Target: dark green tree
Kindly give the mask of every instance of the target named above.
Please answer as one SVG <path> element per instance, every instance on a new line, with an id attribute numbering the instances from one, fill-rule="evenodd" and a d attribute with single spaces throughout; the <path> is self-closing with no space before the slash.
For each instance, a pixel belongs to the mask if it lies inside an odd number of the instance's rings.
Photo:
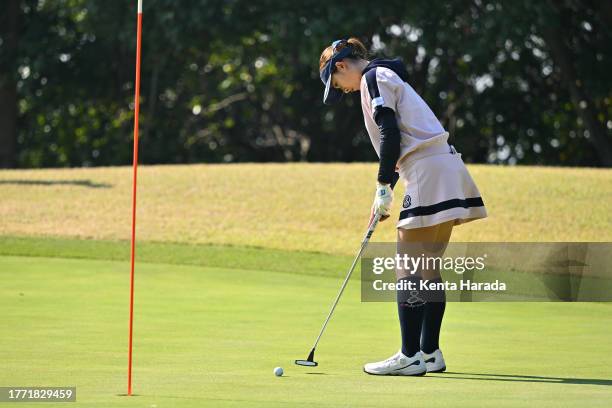
<path id="1" fill-rule="evenodd" d="M 227 162 L 236 161 L 351 161 L 376 159 L 364 129 L 358 95 L 349 95 L 338 107 L 323 107 L 321 100 L 322 87 L 318 75 L 319 52 L 334 39 L 356 35 L 372 48 L 372 56 L 399 56 L 407 63 L 411 84 L 434 109 L 468 162 L 612 166 L 610 87 L 612 5 L 592 0 L 570 0 L 545 2 L 486 0 L 436 2 L 421 0 L 332 4 L 320 1 L 285 2 L 276 0 L 194 0 L 178 3 L 168 0 L 145 0 L 143 42 L 141 118 L 141 160 L 145 163 Z M 108 165 L 127 164 L 131 162 L 135 41 L 135 1 L 101 0 L 8 0 L 0 15 L 0 166 L 9 167 Z"/>

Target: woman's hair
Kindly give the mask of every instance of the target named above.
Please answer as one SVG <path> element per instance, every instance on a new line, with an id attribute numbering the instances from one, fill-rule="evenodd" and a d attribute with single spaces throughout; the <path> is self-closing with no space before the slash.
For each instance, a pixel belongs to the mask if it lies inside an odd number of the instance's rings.
<path id="1" fill-rule="evenodd" d="M 365 47 L 361 41 L 356 38 L 352 37 L 348 39 L 347 43 L 341 43 L 336 46 L 336 51 L 339 51 L 348 46 L 352 47 L 353 52 L 348 58 L 359 58 L 366 59 L 367 55 L 367 51 Z M 331 58 L 333 54 L 333 47 L 331 45 L 324 49 L 320 57 L 320 64 L 319 69 L 320 71 Z"/>

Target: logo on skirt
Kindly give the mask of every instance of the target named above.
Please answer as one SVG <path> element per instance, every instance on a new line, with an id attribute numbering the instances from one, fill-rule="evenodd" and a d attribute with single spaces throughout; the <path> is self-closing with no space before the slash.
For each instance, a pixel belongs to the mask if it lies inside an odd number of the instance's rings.
<path id="1" fill-rule="evenodd" d="M 405 195 L 404 199 L 403 200 L 403 208 L 409 208 L 411 204 L 411 197 L 409 195 Z"/>

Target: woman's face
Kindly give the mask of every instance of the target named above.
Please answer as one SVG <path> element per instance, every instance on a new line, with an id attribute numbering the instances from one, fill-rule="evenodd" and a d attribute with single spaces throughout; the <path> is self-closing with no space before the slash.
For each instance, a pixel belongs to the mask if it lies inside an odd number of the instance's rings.
<path id="1" fill-rule="evenodd" d="M 357 65 L 350 60 L 344 60 L 342 61 L 336 62 L 336 69 L 332 74 L 332 81 L 331 85 L 335 88 L 340 89 L 346 93 L 357 91 L 360 89 L 361 75 L 361 71 Z"/>

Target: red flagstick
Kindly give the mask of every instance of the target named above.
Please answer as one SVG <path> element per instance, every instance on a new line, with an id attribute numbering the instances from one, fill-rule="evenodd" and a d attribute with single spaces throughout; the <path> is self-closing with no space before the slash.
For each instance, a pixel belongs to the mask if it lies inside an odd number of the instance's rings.
<path id="1" fill-rule="evenodd" d="M 130 262 L 131 260 L 130 281 L 129 340 L 128 357 L 128 383 L 127 394 L 129 397 L 132 393 L 132 345 L 133 323 L 134 289 L 135 240 L 136 218 L 137 169 L 138 165 L 138 146 L 139 124 L 139 110 L 140 78 L 141 46 L 142 24 L 142 0 L 138 0 L 137 27 L 137 45 L 136 64 L 135 85 L 134 108 L 133 164 L 132 209 L 131 249 Z"/>

